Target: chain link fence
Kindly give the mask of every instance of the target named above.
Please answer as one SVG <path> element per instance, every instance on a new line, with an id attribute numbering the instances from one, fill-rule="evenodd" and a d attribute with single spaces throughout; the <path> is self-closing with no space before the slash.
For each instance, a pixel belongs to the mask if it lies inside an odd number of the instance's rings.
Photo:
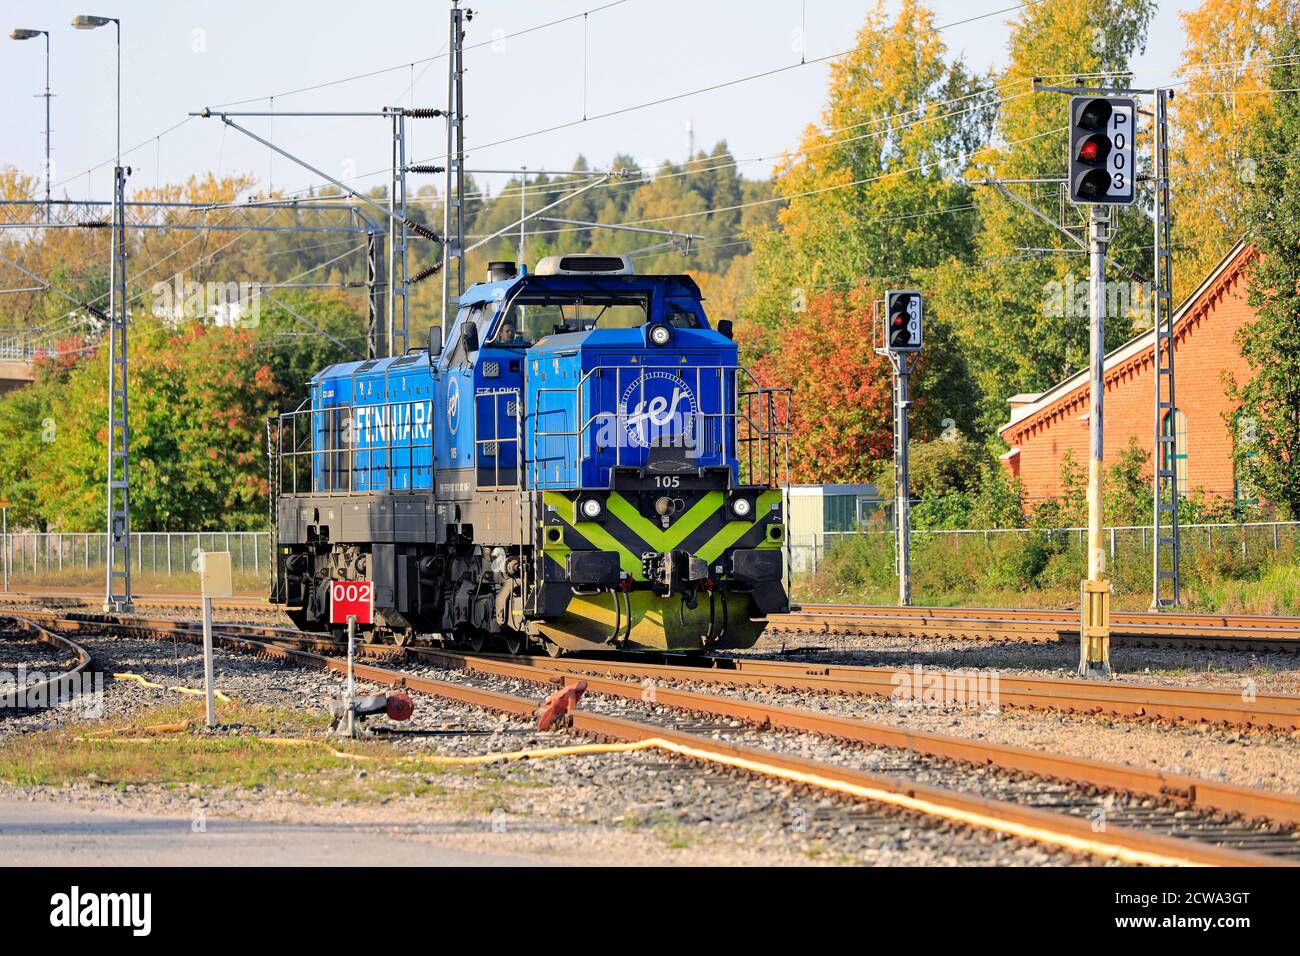
<path id="1" fill-rule="evenodd" d="M 1242 522 L 1180 525 L 1180 553 L 1184 563 L 1201 555 L 1232 548 L 1244 559 L 1257 555 L 1296 554 L 1300 549 L 1300 522 Z M 965 549 L 982 543 L 991 550 L 1011 538 L 1036 536 L 1067 551 L 1077 551 L 1081 557 L 1086 553 L 1087 527 L 1069 527 L 1052 529 L 1030 528 L 912 530 L 913 549 L 940 542 Z M 823 561 L 840 546 L 855 540 L 872 537 L 891 542 L 895 534 L 892 528 L 793 535 L 790 542 L 792 567 L 796 574 L 815 574 Z M 1149 573 L 1152 561 L 1153 528 L 1145 526 L 1111 526 L 1103 529 L 1103 543 L 1109 550 L 1109 567 L 1116 572 L 1134 570 L 1137 565 Z"/>
<path id="2" fill-rule="evenodd" d="M 137 589 L 197 587 L 199 553 L 229 551 L 237 585 L 256 588 L 265 582 L 271 543 L 269 532 L 132 532 L 132 571 Z M 101 583 L 105 577 L 108 548 L 107 533 L 14 532 L 0 540 L 0 563 L 11 588 L 25 585 L 68 586 Z"/>
<path id="3" fill-rule="evenodd" d="M 198 555 L 203 551 L 230 551 L 236 583 L 250 589 L 260 588 L 266 581 L 272 543 L 268 532 L 138 532 L 132 534 L 132 570 L 137 588 L 186 589 L 197 588 Z M 106 570 L 107 534 L 14 531 L 0 542 L 0 559 L 10 586 L 57 585 L 76 586 L 101 583 Z M 1183 525 L 1180 529 L 1184 569 L 1201 557 L 1231 551 L 1242 559 L 1300 554 L 1300 522 L 1255 522 Z M 914 552 L 932 548 L 951 553 L 986 550 L 991 555 L 1006 548 L 1012 540 L 1035 538 L 1084 560 L 1087 528 L 1074 527 L 1051 529 L 1011 528 L 912 531 Z M 882 548 L 892 549 L 893 530 L 883 529 L 792 535 L 790 543 L 792 571 L 799 575 L 815 575 L 827 557 L 846 544 L 875 540 Z M 1152 560 L 1152 530 L 1150 526 L 1116 526 L 1104 528 L 1103 540 L 1109 551 L 1108 569 L 1116 576 L 1149 577 Z"/>

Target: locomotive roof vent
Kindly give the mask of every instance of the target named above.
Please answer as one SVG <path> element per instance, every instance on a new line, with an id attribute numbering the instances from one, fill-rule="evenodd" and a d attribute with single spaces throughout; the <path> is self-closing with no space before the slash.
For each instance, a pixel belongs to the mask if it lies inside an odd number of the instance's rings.
<path id="1" fill-rule="evenodd" d="M 507 261 L 492 261 L 488 263 L 487 276 L 487 282 L 495 282 L 514 278 L 517 272 L 517 268 L 515 263 Z"/>
<path id="2" fill-rule="evenodd" d="M 634 269 L 629 255 L 571 254 L 559 256 L 548 256 L 539 261 L 536 272 L 537 275 L 582 275 L 587 274 L 630 275 L 634 274 Z"/>

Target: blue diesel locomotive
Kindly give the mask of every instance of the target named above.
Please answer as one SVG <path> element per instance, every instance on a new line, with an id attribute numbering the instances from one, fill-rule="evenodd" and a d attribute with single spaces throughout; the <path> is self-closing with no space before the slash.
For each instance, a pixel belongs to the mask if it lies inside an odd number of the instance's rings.
<path id="1" fill-rule="evenodd" d="M 694 651 L 751 646 L 769 614 L 788 610 L 788 558 L 783 514 L 790 392 L 762 387 L 738 363 L 729 320 L 710 326 L 696 282 L 684 275 L 635 275 L 627 256 L 550 256 L 531 274 L 508 263 L 491 263 L 488 280 L 466 289 L 443 347 L 440 328 L 430 331 L 430 347 L 401 356 L 330 366 L 311 380 L 310 405 L 272 421 L 272 474 L 278 553 L 272 595 L 305 630 L 327 628 L 330 580 L 370 580 L 375 586 L 375 638 L 403 642 L 437 634 L 476 650 L 498 640 L 514 654 L 539 645 L 552 654 L 588 650 Z"/>

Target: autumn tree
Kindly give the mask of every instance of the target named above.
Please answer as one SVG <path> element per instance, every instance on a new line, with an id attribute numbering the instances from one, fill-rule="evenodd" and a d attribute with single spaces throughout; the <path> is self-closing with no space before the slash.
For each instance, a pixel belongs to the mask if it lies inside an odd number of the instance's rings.
<path id="1" fill-rule="evenodd" d="M 974 416 L 978 431 L 990 437 L 1007 418 L 1007 399 L 1015 393 L 1040 391 L 1088 362 L 1088 325 L 1086 307 L 1060 291 L 1086 279 L 1087 268 L 1076 244 L 989 185 L 974 190 L 978 221 L 978 248 L 969 256 L 955 256 L 930 274 L 930 287 L 936 308 L 951 319 L 956 341 L 970 367 L 981 397 Z M 1031 80 L 1037 76 L 1067 82 L 1078 76 L 1094 77 L 1099 85 L 1122 81 L 1131 55 L 1143 47 L 1146 28 L 1155 8 L 1154 0 L 1045 0 L 1025 8 L 1011 28 L 1008 68 L 997 79 L 998 103 L 993 142 L 978 152 L 969 175 L 973 180 L 1043 180 L 1063 177 L 1066 152 L 1068 99 L 1058 93 L 1034 93 Z M 1150 221 L 1140 208 L 1116 211 L 1117 231 L 1110 248 L 1110 260 L 1149 274 Z M 1107 316 L 1107 345 L 1113 348 L 1131 335 L 1140 298 L 1134 289 L 1126 305 Z M 1056 184 L 1021 184 L 1008 187 L 1050 214 L 1060 206 Z M 1078 224 L 1080 214 L 1068 207 L 1066 225 Z M 1124 275 L 1112 270 L 1111 280 L 1125 280 Z"/>
<path id="2" fill-rule="evenodd" d="M 870 294 L 860 289 L 846 293 L 824 292 L 812 297 L 807 308 L 783 325 L 781 347 L 758 359 L 754 368 L 763 385 L 792 388 L 791 441 L 792 479 L 804 482 L 866 482 L 876 479 L 876 464 L 893 456 L 892 373 L 888 359 L 876 354 L 871 331 L 873 305 Z M 954 427 L 953 407 L 937 397 L 954 395 L 953 383 L 964 380 L 963 370 L 954 364 L 954 353 L 940 339 L 932 353 L 922 355 L 913 373 L 913 405 L 910 415 L 913 434 L 919 442 Z"/>
<path id="3" fill-rule="evenodd" d="M 1268 160 L 1260 162 L 1257 180 L 1252 184 L 1245 207 L 1245 222 L 1261 257 L 1252 265 L 1248 279 L 1248 300 L 1258 317 L 1238 331 L 1237 343 L 1250 368 L 1250 379 L 1244 382 L 1229 381 L 1230 393 L 1241 406 L 1228 422 L 1237 436 L 1235 456 L 1238 471 L 1250 493 L 1244 496 L 1263 498 L 1281 507 L 1292 518 L 1300 517 L 1300 155 L 1295 148 L 1300 136 L 1300 42 L 1293 25 L 1280 33 L 1275 51 L 1277 57 L 1268 81 L 1273 108 L 1261 121 L 1257 139 L 1250 146 Z"/>
<path id="4" fill-rule="evenodd" d="M 964 158 L 983 139 L 986 108 L 981 81 L 948 56 L 928 8 L 908 0 L 892 20 L 879 3 L 867 17 L 852 52 L 832 65 L 828 104 L 818 125 L 806 130 L 799 149 L 780 163 L 773 182 L 774 196 L 781 199 L 776 225 L 752 230 L 755 250 L 720 287 L 726 293 L 742 293 L 740 342 L 749 361 L 755 361 L 766 384 L 793 386 L 796 404 L 792 455 L 802 481 L 867 481 L 875 463 L 892 455 L 891 374 L 888 361 L 875 354 L 874 304 L 888 286 L 907 287 L 918 272 L 950 256 L 966 254 L 973 243 L 969 187 L 960 176 Z M 961 359 L 949 348 L 942 314 L 927 312 L 927 351 L 913 381 L 914 427 L 919 437 L 934 433 L 940 418 L 963 419 L 971 402 Z"/>
<path id="5" fill-rule="evenodd" d="M 752 290 L 743 317 L 763 332 L 752 339 L 757 350 L 781 347 L 777 331 L 799 314 L 811 297 L 826 289 L 842 291 L 866 282 L 878 295 L 890 279 L 902 280 L 951 256 L 967 255 L 973 241 L 974 218 L 970 210 L 970 187 L 960 178 L 967 154 L 984 138 L 986 110 L 980 81 L 958 60 L 950 62 L 930 11 L 915 0 L 905 0 L 897 16 L 890 21 L 882 2 L 875 5 L 858 34 L 854 50 L 832 65 L 828 102 L 819 125 L 807 128 L 798 149 L 785 158 L 775 171 L 774 190 L 785 202 L 778 214 L 779 227 L 756 232 L 751 267 Z"/>
<path id="6" fill-rule="evenodd" d="M 793 387 L 789 427 L 791 434 L 791 480 L 808 483 L 865 481 L 872 462 L 892 455 L 891 383 L 888 360 L 875 354 L 870 335 L 870 304 L 860 295 L 843 295 L 827 292 L 813 297 L 805 308 L 782 327 L 783 346 L 756 361 L 755 371 L 764 385 Z"/>
<path id="7" fill-rule="evenodd" d="M 1172 182 L 1175 233 L 1174 286 L 1178 299 L 1190 292 L 1247 231 L 1248 221 L 1240 196 L 1257 177 L 1260 163 L 1269 159 L 1258 155 L 1256 135 L 1273 113 L 1273 99 L 1267 92 L 1274 63 L 1272 52 L 1279 30 L 1300 21 L 1300 5 L 1294 0 L 1204 0 L 1196 9 L 1180 13 L 1185 33 L 1185 46 L 1179 73 L 1184 82 L 1174 99 L 1171 119 L 1173 138 L 1171 161 L 1177 167 Z"/>
<path id="8" fill-rule="evenodd" d="M 129 391 L 132 420 L 131 470 L 133 524 L 143 530 L 178 530 L 251 528 L 265 525 L 267 495 L 264 417 L 276 409 L 281 391 L 259 345 L 255 330 L 216 328 L 192 321 L 179 329 L 143 318 L 133 323 Z M 0 489 L 17 503 L 15 515 L 24 523 L 53 530 L 80 531 L 102 527 L 106 478 L 106 347 L 100 346 L 61 379 L 49 376 L 0 400 Z"/>

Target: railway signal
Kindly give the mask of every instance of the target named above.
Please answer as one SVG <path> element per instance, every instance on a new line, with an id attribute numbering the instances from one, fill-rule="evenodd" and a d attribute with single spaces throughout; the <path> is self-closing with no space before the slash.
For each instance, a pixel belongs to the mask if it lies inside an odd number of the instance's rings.
<path id="1" fill-rule="evenodd" d="M 1070 98 L 1069 193 L 1071 201 L 1077 204 L 1130 205 L 1135 201 L 1135 124 L 1136 110 L 1134 100 L 1122 97 L 1077 96 Z"/>
<path id="2" fill-rule="evenodd" d="M 923 340 L 923 295 L 917 290 L 888 290 L 885 297 L 884 348 L 876 350 L 889 358 L 893 370 L 894 390 L 895 530 L 896 546 L 896 570 L 899 581 L 899 603 L 904 606 L 911 605 L 910 568 L 910 500 L 908 469 L 908 411 L 910 407 L 909 388 L 910 372 L 918 359 Z"/>
<path id="3" fill-rule="evenodd" d="M 1090 380 L 1088 518 L 1088 575 L 1081 583 L 1081 638 L 1079 674 L 1090 677 L 1109 676 L 1110 583 L 1105 574 L 1105 555 L 1101 543 L 1103 442 L 1105 257 L 1110 238 L 1110 216 L 1103 206 L 1132 204 L 1135 200 L 1135 101 L 1125 97 L 1077 95 L 1070 99 L 1069 159 L 1068 182 L 1070 200 L 1088 206 Z"/>
<path id="4" fill-rule="evenodd" d="M 923 300 L 920 292 L 911 290 L 891 290 L 886 293 L 886 348 L 890 353 L 919 352 L 922 346 L 923 326 Z"/>

